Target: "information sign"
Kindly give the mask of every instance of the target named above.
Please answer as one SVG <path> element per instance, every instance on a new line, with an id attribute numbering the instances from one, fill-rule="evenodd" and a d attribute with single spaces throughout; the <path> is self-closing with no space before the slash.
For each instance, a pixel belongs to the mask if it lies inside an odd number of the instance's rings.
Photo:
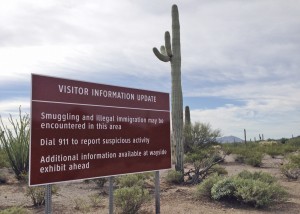
<path id="1" fill-rule="evenodd" d="M 170 133 L 170 119 L 169 94 L 165 93 L 99 84 L 32 74 L 31 130 L 29 186 L 83 179 L 87 179 L 106 176 L 164 169 L 171 168 Z"/>

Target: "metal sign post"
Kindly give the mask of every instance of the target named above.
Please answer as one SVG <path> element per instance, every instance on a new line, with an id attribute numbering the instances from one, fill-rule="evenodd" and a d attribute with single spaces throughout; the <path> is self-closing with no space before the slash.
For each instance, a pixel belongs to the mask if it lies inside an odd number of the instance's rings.
<path id="1" fill-rule="evenodd" d="M 113 199 L 114 201 L 113 192 L 113 176 L 110 176 L 109 179 L 109 214 L 113 214 Z"/>
<path id="2" fill-rule="evenodd" d="M 156 171 L 155 174 L 155 200 L 156 214 L 160 214 L 160 181 L 159 176 L 160 178 L 159 174 L 160 175 L 159 171 Z"/>
<path id="3" fill-rule="evenodd" d="M 51 214 L 52 212 L 52 186 L 53 185 L 49 184 L 45 186 L 45 214 Z"/>

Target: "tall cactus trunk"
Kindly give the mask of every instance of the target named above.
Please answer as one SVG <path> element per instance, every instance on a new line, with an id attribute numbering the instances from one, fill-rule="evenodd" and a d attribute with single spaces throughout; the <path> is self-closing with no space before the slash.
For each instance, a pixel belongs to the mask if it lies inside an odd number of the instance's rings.
<path id="1" fill-rule="evenodd" d="M 169 32 L 165 32 L 165 46 L 161 46 L 161 53 L 155 48 L 152 49 L 157 58 L 164 62 L 170 61 L 171 65 L 172 90 L 171 94 L 172 120 L 172 142 L 175 147 L 175 152 L 176 160 L 175 167 L 176 171 L 184 172 L 183 163 L 183 156 L 184 152 L 183 145 L 183 103 L 181 81 L 181 60 L 180 37 L 180 32 L 179 15 L 177 6 L 173 4 L 172 9 L 172 45 L 170 42 L 170 36 Z"/>
<path id="2" fill-rule="evenodd" d="M 171 93 L 172 101 L 172 129 L 174 138 L 172 142 L 175 142 L 176 148 L 176 166 L 175 164 L 176 171 L 180 171 L 183 173 L 184 168 L 183 167 L 183 108 L 183 99 L 181 81 L 181 59 L 180 36 L 180 29 L 178 9 L 176 5 L 172 5 L 172 43 L 173 55 L 171 59 L 171 66 L 172 88 L 172 95 Z"/>

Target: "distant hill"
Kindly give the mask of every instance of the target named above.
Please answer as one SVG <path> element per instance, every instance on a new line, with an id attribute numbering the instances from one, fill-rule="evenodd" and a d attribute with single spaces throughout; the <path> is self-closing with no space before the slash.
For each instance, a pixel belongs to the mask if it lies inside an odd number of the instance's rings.
<path id="1" fill-rule="evenodd" d="M 230 143 L 239 142 L 243 142 L 245 141 L 237 137 L 233 136 L 225 136 L 223 137 L 217 138 L 217 141 L 220 143 Z"/>

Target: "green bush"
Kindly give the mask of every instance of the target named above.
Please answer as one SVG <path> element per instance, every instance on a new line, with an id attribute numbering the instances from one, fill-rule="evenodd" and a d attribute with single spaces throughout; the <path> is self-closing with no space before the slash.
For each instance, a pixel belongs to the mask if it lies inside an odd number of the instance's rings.
<path id="1" fill-rule="evenodd" d="M 233 179 L 227 178 L 226 178 L 217 182 L 212 186 L 211 191 L 211 196 L 214 200 L 229 199 L 234 197 L 235 188 L 235 184 Z"/>
<path id="2" fill-rule="evenodd" d="M 237 199 L 237 200 L 255 207 L 265 207 L 270 205 L 275 202 L 280 202 L 285 200 L 287 194 L 286 193 L 283 188 L 278 185 L 277 183 L 273 183 L 269 184 L 264 182 L 260 180 L 246 179 L 241 178 L 237 178 L 233 180 L 234 182 L 235 190 L 234 195 Z"/>
<path id="3" fill-rule="evenodd" d="M 300 168 L 300 153 L 296 154 L 294 154 L 289 156 L 289 158 L 290 162 L 296 165 Z"/>
<path id="4" fill-rule="evenodd" d="M 4 210 L 0 211 L 0 214 L 27 214 L 30 212 L 25 209 L 26 208 L 21 207 L 17 207 L 13 206 L 15 207 L 11 207 Z"/>
<path id="5" fill-rule="evenodd" d="M 254 152 L 256 153 L 253 153 L 247 156 L 245 160 L 245 163 L 252 166 L 256 167 L 260 167 L 262 163 L 263 154 L 259 152 Z"/>
<path id="6" fill-rule="evenodd" d="M 142 204 L 150 200 L 150 196 L 148 190 L 146 190 L 139 186 L 134 186 L 130 187 L 125 187 L 115 190 L 114 195 L 116 208 L 120 210 L 121 213 L 132 214 L 137 213 L 140 208 Z"/>
<path id="7" fill-rule="evenodd" d="M 206 197 L 211 198 L 211 190 L 214 184 L 215 184 L 222 179 L 224 178 L 222 177 L 217 174 L 213 174 L 206 179 L 196 187 L 196 192 L 195 194 L 196 198 Z"/>
<path id="8" fill-rule="evenodd" d="M 284 164 L 281 168 L 281 171 L 286 177 L 290 179 L 294 179 L 297 180 L 300 176 L 300 169 L 296 164 L 290 163 L 286 163 L 288 164 Z"/>
<path id="9" fill-rule="evenodd" d="M 289 144 L 294 146 L 298 148 L 299 150 L 300 146 L 300 136 L 294 138 L 292 138 L 288 140 L 286 144 Z"/>
<path id="10" fill-rule="evenodd" d="M 258 167 L 262 164 L 263 152 L 263 148 L 257 143 L 252 143 L 254 142 L 245 144 L 239 143 L 227 144 L 223 145 L 229 152 L 236 155 L 235 161 L 241 163 L 243 163 L 257 167 Z"/>
<path id="11" fill-rule="evenodd" d="M 30 127 L 29 120 L 29 114 L 22 115 L 20 107 L 19 112 L 19 118 L 14 121 L 11 115 L 8 120 L 13 128 L 11 131 L 7 126 L 5 126 L 2 119 L 0 115 L 0 140 L 8 157 L 9 163 L 13 170 L 18 180 L 24 179 L 24 175 L 28 173 L 29 165 L 29 125 Z"/>
<path id="12" fill-rule="evenodd" d="M 237 156 L 236 154 L 235 161 L 236 162 L 241 163 L 245 163 L 245 156 L 244 156 L 240 154 L 238 154 Z"/>
<path id="13" fill-rule="evenodd" d="M 281 171 L 287 178 L 292 179 L 298 179 L 300 176 L 300 153 L 296 154 L 293 154 L 288 156 L 288 162 L 284 164 L 281 168 Z"/>
<path id="14" fill-rule="evenodd" d="M 281 138 L 280 143 L 284 144 L 288 142 L 288 139 L 286 138 Z"/>
<path id="15" fill-rule="evenodd" d="M 269 155 L 273 158 L 276 156 L 280 155 L 284 155 L 285 153 L 284 149 L 284 145 L 280 144 L 273 144 L 265 146 L 264 151 L 265 153 Z"/>
<path id="16" fill-rule="evenodd" d="M 143 177 L 138 175 L 139 174 L 127 174 L 129 175 L 124 175 L 117 178 L 116 180 L 117 186 L 121 188 L 125 187 L 142 186 L 143 186 L 145 182 Z"/>
<path id="17" fill-rule="evenodd" d="M 260 167 L 262 163 L 263 154 L 258 152 L 254 152 L 256 153 L 245 154 L 247 155 L 239 154 L 237 155 L 235 159 L 235 161 L 239 163 L 243 163 L 256 167 Z"/>
<path id="18" fill-rule="evenodd" d="M 237 175 L 238 178 L 254 180 L 258 180 L 268 184 L 271 184 L 277 181 L 275 177 L 268 173 L 266 173 L 261 171 L 252 173 L 246 170 L 244 170 Z"/>
<path id="19" fill-rule="evenodd" d="M 180 184 L 182 181 L 183 180 L 182 175 L 180 172 L 173 170 L 169 170 L 166 176 L 166 179 L 167 183 L 174 184 Z"/>
<path id="20" fill-rule="evenodd" d="M 218 164 L 214 165 L 210 170 L 211 172 L 209 173 L 217 173 L 219 175 L 227 175 L 228 173 L 228 171 L 224 168 L 226 167 L 223 167 Z"/>
<path id="21" fill-rule="evenodd" d="M 276 181 L 270 174 L 262 172 L 258 172 L 252 173 L 248 171 L 244 171 L 233 177 L 218 179 L 220 178 L 215 177 L 205 181 L 197 187 L 197 194 L 201 196 L 206 196 L 210 197 L 215 200 L 227 200 L 229 199 L 234 200 L 256 207 L 265 207 L 270 205 L 274 203 L 285 201 L 287 197 L 287 193 Z"/>

